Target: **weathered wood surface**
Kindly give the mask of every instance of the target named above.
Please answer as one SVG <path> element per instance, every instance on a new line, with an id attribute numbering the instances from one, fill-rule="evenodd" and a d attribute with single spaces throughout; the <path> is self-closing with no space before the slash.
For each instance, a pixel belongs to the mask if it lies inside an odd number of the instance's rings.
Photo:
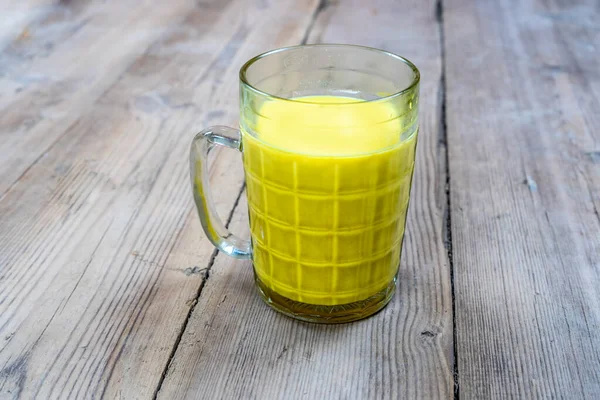
<path id="1" fill-rule="evenodd" d="M 600 397 L 600 153 L 598 134 L 600 102 L 598 3 L 586 0 L 572 4 L 534 0 L 523 2 L 348 0 L 244 0 L 102 1 L 0 0 L 0 319 L 0 398 L 295 398 L 596 398 Z M 398 291 L 388 308 L 368 320 L 341 326 L 318 326 L 292 321 L 268 309 L 255 294 L 251 265 L 217 254 L 201 232 L 189 190 L 187 151 L 193 133 L 209 124 L 237 124 L 237 71 L 244 61 L 262 51 L 303 41 L 356 43 L 387 49 L 410 57 L 421 68 L 421 133 Z M 247 214 L 239 153 L 216 150 L 210 176 L 218 211 L 236 233 L 247 235 Z"/>
<path id="2" fill-rule="evenodd" d="M 25 171 L 58 142 L 63 135 L 68 137 L 78 130 L 76 123 L 96 106 L 98 100 L 140 56 L 147 52 L 159 51 L 162 47 L 159 39 L 183 34 L 184 25 L 179 25 L 194 9 L 194 0 L 176 0 L 165 2 L 127 0 L 121 1 L 66 2 L 65 4 L 38 6 L 29 11 L 36 16 L 21 27 L 13 40 L 6 45 L 0 55 L 0 125 L 2 129 L 0 140 L 0 198 L 15 184 Z M 5 9 L 18 10 L 28 3 L 11 1 L 14 6 L 3 5 Z M 2 21 L 15 21 L 14 12 L 1 15 Z M 13 23 L 0 26 L 0 32 L 11 32 Z"/>
<path id="3" fill-rule="evenodd" d="M 447 120 L 450 168 L 451 211 L 459 384 L 461 398 L 600 398 L 600 56 L 600 11 L 597 1 L 559 2 L 531 1 L 475 2 L 464 0 L 444 1 L 447 98 Z"/>
<path id="4" fill-rule="evenodd" d="M 158 396 L 162 399 L 189 398 L 317 398 L 452 398 L 454 382 L 453 377 L 452 305 L 449 265 L 444 245 L 445 175 L 445 152 L 438 136 L 440 129 L 440 88 L 441 66 L 439 29 L 434 2 L 418 1 L 401 5 L 391 1 L 364 2 L 359 0 L 335 2 L 321 9 L 308 38 L 310 42 L 347 42 L 384 48 L 411 57 L 423 74 L 421 127 L 415 179 L 397 295 L 388 307 L 372 318 L 348 325 L 320 326 L 296 322 L 267 308 L 255 292 L 250 262 L 234 260 L 222 254 L 218 255 L 188 323 Z M 248 235 L 246 203 L 240 203 L 234 212 L 232 230 Z M 411 29 L 398 28 L 411 25 Z"/>
<path id="5" fill-rule="evenodd" d="M 65 107 L 73 112 L 73 123 L 67 125 L 63 119 L 45 121 L 57 132 L 55 141 L 46 149 L 32 148 L 44 155 L 33 160 L 18 159 L 15 165 L 8 156 L 9 176 L 13 168 L 20 167 L 25 173 L 7 190 L 0 202 L 0 397 L 66 397 L 149 398 L 155 393 L 187 315 L 194 303 L 214 248 L 202 238 L 189 190 L 188 147 L 192 136 L 200 127 L 214 123 L 234 124 L 237 119 L 237 70 L 246 59 L 270 48 L 297 43 L 303 37 L 317 3 L 284 1 L 271 4 L 241 0 L 203 2 L 180 9 L 182 15 L 164 23 L 165 33 L 130 55 L 128 38 L 113 37 L 111 47 L 98 47 L 105 57 L 129 57 L 131 61 L 115 60 L 111 64 L 124 66 L 118 75 L 103 71 L 96 86 L 105 88 L 95 100 L 96 89 L 87 93 L 90 108 L 77 101 Z M 227 217 L 243 184 L 236 153 L 227 152 L 217 158 L 211 174 L 220 213 Z M 2 137 L 14 141 L 1 146 L 6 155 L 28 148 L 26 131 L 13 137 L 10 121 L 35 109 L 43 113 L 51 104 L 37 106 L 26 103 L 6 113 L 1 126 Z M 124 36 L 138 34 L 137 29 L 146 16 L 132 14 L 130 23 L 122 26 Z M 55 72 L 53 63 L 39 63 L 39 68 L 50 68 L 49 76 Z M 160 17 L 161 7 L 147 18 Z M 75 75 L 86 74 L 73 66 Z M 86 55 L 88 48 L 74 49 Z M 253 23 L 260 18 L 267 26 Z M 79 63 L 85 70 L 87 60 Z"/>
<path id="6" fill-rule="evenodd" d="M 23 33 L 23 28 L 46 11 L 52 5 L 52 0 L 24 0 L 16 2 L 9 0 L 0 0 L 0 47 L 4 47 L 8 43 Z"/>

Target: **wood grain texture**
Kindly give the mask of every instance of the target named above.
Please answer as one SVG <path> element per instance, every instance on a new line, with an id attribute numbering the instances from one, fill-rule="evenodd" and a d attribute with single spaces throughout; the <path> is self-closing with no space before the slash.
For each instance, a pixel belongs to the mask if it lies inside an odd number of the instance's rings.
<path id="1" fill-rule="evenodd" d="M 346 42 L 380 47 L 408 56 L 419 66 L 423 75 L 421 93 L 421 126 L 416 169 L 399 282 L 399 290 L 391 304 L 380 313 L 369 319 L 347 325 L 331 326 L 312 325 L 292 320 L 269 309 L 259 298 L 255 288 L 250 264 L 218 254 L 157 397 L 166 399 L 187 398 L 447 398 L 453 394 L 453 321 L 449 263 L 444 245 L 445 175 L 445 151 L 440 122 L 440 85 L 441 67 L 439 30 L 435 3 L 417 1 L 400 5 L 390 1 L 363 2 L 355 1 L 339 1 L 322 8 L 308 37 L 309 42 Z M 240 202 L 232 219 L 232 231 L 248 235 L 246 203 Z"/>
<path id="2" fill-rule="evenodd" d="M 70 135 L 79 118 L 93 108 L 98 98 L 102 96 L 129 66 L 144 53 L 153 51 L 152 45 L 164 34 L 177 35 L 182 28 L 179 23 L 194 6 L 194 0 L 175 0 L 170 3 L 150 1 L 125 0 L 108 2 L 98 1 L 85 2 L 69 1 L 42 8 L 0 54 L 0 167 L 4 171 L 0 176 L 0 198 L 16 183 L 21 175 L 64 135 Z"/>
<path id="3" fill-rule="evenodd" d="M 101 79 L 113 79 L 97 99 L 89 100 L 93 106 L 78 108 L 75 121 L 20 178 L 0 201 L 0 398 L 52 398 L 65 397 L 152 398 L 190 309 L 194 304 L 215 249 L 208 242 L 202 241 L 189 187 L 188 147 L 194 133 L 206 125 L 237 121 L 237 72 L 244 61 L 261 51 L 297 42 L 305 32 L 317 3 L 278 2 L 274 4 L 242 0 L 200 2 L 185 11 L 175 29 L 170 29 L 118 75 L 107 74 Z M 242 186 L 241 160 L 236 152 L 225 152 L 214 160 L 211 176 L 219 213 L 226 219 Z M 260 18 L 267 26 L 252 23 Z M 144 18 L 132 15 L 135 22 Z M 53 127 L 64 122 L 56 120 Z"/>
<path id="4" fill-rule="evenodd" d="M 600 398 L 600 191 L 600 57 L 599 7 L 597 2 L 524 1 L 474 2 L 463 0 L 451 0 L 444 3 L 444 24 L 447 61 L 447 109 L 457 336 L 460 398 Z"/>
<path id="5" fill-rule="evenodd" d="M 16 2 L 11 0 L 0 0 L 0 49 L 3 49 L 9 43 L 20 36 L 27 36 L 27 27 L 29 23 L 49 12 L 54 2 L 53 0 L 24 0 Z"/>

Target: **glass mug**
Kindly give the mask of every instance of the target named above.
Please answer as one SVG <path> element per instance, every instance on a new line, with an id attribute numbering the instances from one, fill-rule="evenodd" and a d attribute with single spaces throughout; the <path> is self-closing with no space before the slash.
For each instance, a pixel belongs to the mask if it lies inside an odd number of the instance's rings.
<path id="1" fill-rule="evenodd" d="M 236 258 L 252 260 L 257 287 L 262 298 L 273 308 L 289 316 L 306 321 L 328 323 L 348 322 L 370 316 L 384 307 L 391 299 L 395 291 L 414 165 L 418 126 L 419 70 L 406 59 L 382 50 L 352 45 L 304 45 L 270 51 L 248 61 L 240 70 L 240 130 L 218 126 L 209 128 L 195 135 L 191 148 L 191 174 L 194 197 L 203 228 L 209 240 L 221 251 Z M 211 148 L 218 145 L 233 148 L 242 152 L 249 212 L 250 241 L 242 239 L 229 232 L 216 213 L 208 190 L 207 155 Z"/>

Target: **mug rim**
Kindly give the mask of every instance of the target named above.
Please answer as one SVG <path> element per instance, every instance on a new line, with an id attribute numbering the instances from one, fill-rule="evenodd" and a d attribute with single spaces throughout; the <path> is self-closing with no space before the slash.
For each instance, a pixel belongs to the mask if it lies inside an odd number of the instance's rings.
<path id="1" fill-rule="evenodd" d="M 316 104 L 320 106 L 334 105 L 338 106 L 346 104 L 351 104 L 355 105 L 365 103 L 370 103 L 391 100 L 413 90 L 420 83 L 420 73 L 417 67 L 408 59 L 392 52 L 372 47 L 352 44 L 305 44 L 301 45 L 289 46 L 266 51 L 256 56 L 247 61 L 241 68 L 239 72 L 239 77 L 241 84 L 257 94 L 278 100 L 297 103 L 310 104 Z M 413 78 L 408 86 L 401 90 L 385 96 L 369 100 L 363 99 L 357 103 L 356 101 L 345 103 L 331 103 L 315 102 L 290 98 L 281 97 L 261 90 L 252 85 L 247 78 L 246 74 L 248 69 L 256 62 L 271 55 L 306 47 L 341 47 L 378 52 L 394 58 L 408 66 L 412 70 L 414 74 Z"/>

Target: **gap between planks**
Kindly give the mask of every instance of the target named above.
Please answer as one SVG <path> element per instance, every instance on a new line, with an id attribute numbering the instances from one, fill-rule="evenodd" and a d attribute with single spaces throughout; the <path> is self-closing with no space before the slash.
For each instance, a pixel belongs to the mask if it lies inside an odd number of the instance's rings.
<path id="1" fill-rule="evenodd" d="M 199 286 L 194 299 L 185 319 L 182 324 L 170 354 L 163 370 L 156 388 L 153 395 L 153 399 L 156 399 L 165 378 L 170 365 L 178 348 L 189 321 L 197 305 L 203 289 L 207 283 L 210 276 L 210 272 L 219 251 L 216 247 L 211 256 L 207 265 L 204 269 L 204 278 Z M 234 203 L 228 215 L 225 225 L 228 229 L 234 215 L 246 186 L 244 182 L 238 192 L 238 193 Z"/>
<path id="2" fill-rule="evenodd" d="M 446 201 L 446 209 L 444 214 L 445 220 L 444 244 L 446 248 L 448 257 L 450 277 L 452 308 L 453 353 L 453 368 L 454 400 L 459 400 L 460 396 L 457 339 L 456 324 L 456 308 L 454 276 L 454 265 L 452 251 L 452 234 L 451 201 L 450 197 L 451 193 L 451 179 L 449 165 L 449 155 L 447 143 L 447 128 L 446 105 L 447 100 L 446 91 L 446 53 L 445 42 L 444 9 L 443 0 L 437 0 L 435 14 L 439 29 L 441 68 L 439 92 L 440 99 L 439 100 L 439 145 L 443 146 L 445 155 L 444 159 L 446 175 L 445 187 Z"/>
<path id="3" fill-rule="evenodd" d="M 179 347 L 183 334 L 194 311 L 204 288 L 207 284 L 210 277 L 210 272 L 219 251 L 215 248 L 206 267 L 204 279 L 202 283 L 199 287 L 192 305 L 189 310 L 185 320 L 182 325 L 160 378 L 157 386 L 154 392 L 153 399 L 156 399 L 164 381 L 172 361 Z M 325 10 L 329 4 L 329 0 L 320 0 L 312 15 L 309 23 L 300 44 L 306 44 L 319 14 Z M 228 228 L 234 215 L 240 201 L 242 195 L 245 189 L 245 182 L 239 190 L 235 201 L 230 211 L 226 222 L 225 227 Z"/>

